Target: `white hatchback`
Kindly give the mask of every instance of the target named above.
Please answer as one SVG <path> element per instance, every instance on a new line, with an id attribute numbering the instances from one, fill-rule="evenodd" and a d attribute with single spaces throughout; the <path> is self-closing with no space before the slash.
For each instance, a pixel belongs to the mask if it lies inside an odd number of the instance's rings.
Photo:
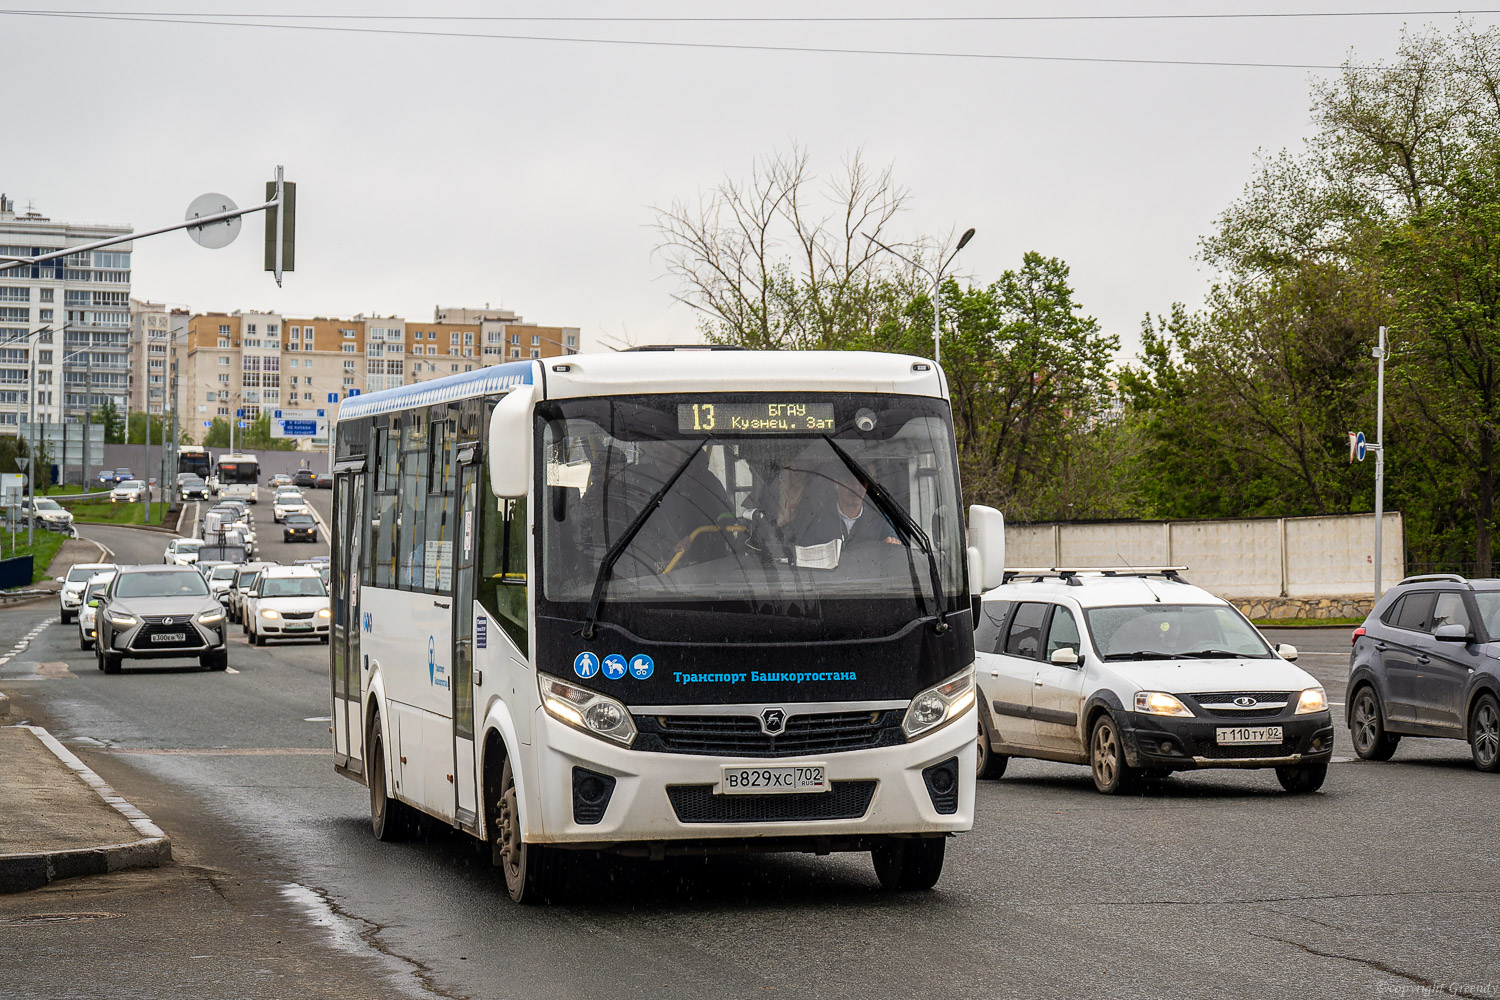
<path id="1" fill-rule="evenodd" d="M 1006 570 L 1006 583 L 983 595 L 975 627 L 976 675 L 980 704 L 980 777 L 1000 777 L 1009 757 L 1028 757 L 1090 765 L 1096 788 L 1107 795 L 1128 790 L 1143 780 L 1161 780 L 1174 771 L 1207 768 L 1274 768 L 1282 786 L 1291 792 L 1312 792 L 1322 786 L 1333 747 L 1333 725 L 1324 690 L 1315 678 L 1294 664 L 1296 648 L 1286 645 L 1275 648 L 1229 603 L 1180 579 L 1178 568 L 1103 570 Z"/>
<path id="2" fill-rule="evenodd" d="M 305 498 L 298 490 L 281 490 L 275 495 L 273 503 L 273 520 L 278 523 L 284 522 L 287 516 L 294 513 L 307 514 L 311 513 Z"/>
<path id="3" fill-rule="evenodd" d="M 331 614 L 328 592 L 319 573 L 312 567 L 288 566 L 272 566 L 264 570 L 245 596 L 243 617 L 252 645 L 264 645 L 268 639 L 317 639 L 326 644 L 329 640 Z"/>

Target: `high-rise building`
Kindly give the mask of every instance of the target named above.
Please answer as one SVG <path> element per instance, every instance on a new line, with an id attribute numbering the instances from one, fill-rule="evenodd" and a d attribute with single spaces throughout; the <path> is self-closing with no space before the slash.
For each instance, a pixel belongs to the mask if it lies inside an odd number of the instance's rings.
<path id="1" fill-rule="evenodd" d="M 131 403 L 131 322 L 130 315 L 131 241 L 107 248 L 0 271 L 0 429 L 14 429 L 27 421 L 33 407 L 37 422 L 76 420 L 110 402 L 123 417 Z M 56 222 L 32 210 L 17 213 L 12 200 L 0 194 L 0 257 L 27 257 L 131 233 L 129 226 Z M 33 350 L 36 375 L 35 384 L 29 384 Z"/>
<path id="2" fill-rule="evenodd" d="M 142 301 L 131 298 L 130 303 L 131 335 L 130 348 L 130 411 L 162 414 L 170 409 L 169 388 L 170 325 L 168 308 L 162 304 Z"/>

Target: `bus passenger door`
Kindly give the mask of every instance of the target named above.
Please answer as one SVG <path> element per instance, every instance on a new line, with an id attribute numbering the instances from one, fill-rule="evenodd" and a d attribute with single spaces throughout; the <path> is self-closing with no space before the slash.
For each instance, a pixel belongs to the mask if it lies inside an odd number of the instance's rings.
<path id="1" fill-rule="evenodd" d="M 339 473 L 335 483 L 334 523 L 331 528 L 334 555 L 331 602 L 333 613 L 332 651 L 333 691 L 332 723 L 336 763 L 362 774 L 363 741 L 362 700 L 360 576 L 365 520 L 365 477 L 362 471 Z"/>
<path id="2" fill-rule="evenodd" d="M 477 831 L 477 805 L 473 668 L 475 577 L 479 537 L 478 480 L 481 467 L 475 460 L 475 449 L 460 454 L 457 526 L 453 578 L 452 667 L 451 687 L 453 702 L 456 819 L 461 827 Z"/>

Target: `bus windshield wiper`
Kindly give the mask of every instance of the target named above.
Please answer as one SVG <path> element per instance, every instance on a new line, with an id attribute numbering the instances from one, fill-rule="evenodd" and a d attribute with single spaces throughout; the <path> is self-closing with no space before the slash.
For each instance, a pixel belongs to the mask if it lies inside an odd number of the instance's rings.
<path id="1" fill-rule="evenodd" d="M 937 558 L 927 535 L 900 503 L 859 463 L 829 436 L 823 438 L 852 474 L 856 477 L 867 494 L 908 544 L 915 543 L 926 555 L 932 587 L 932 611 L 935 631 L 940 634 L 948 630 L 949 626 L 943 618 L 941 573 Z M 917 586 L 917 594 L 925 613 L 929 610 L 925 593 Z"/>
<path id="2" fill-rule="evenodd" d="M 656 493 L 651 496 L 628 527 L 614 542 L 604 556 L 596 577 L 584 626 L 580 634 L 585 639 L 595 639 L 598 612 L 603 599 L 607 581 L 615 564 L 652 514 L 656 511 L 675 483 L 713 438 L 709 436 L 675 469 Z"/>

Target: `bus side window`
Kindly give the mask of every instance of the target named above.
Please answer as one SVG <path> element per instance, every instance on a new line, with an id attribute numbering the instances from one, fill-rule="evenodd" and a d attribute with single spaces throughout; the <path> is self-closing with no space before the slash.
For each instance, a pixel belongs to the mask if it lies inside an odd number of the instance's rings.
<path id="1" fill-rule="evenodd" d="M 527 501 L 523 499 L 511 500 L 496 499 L 486 495 L 484 503 L 479 588 L 479 599 L 484 608 L 495 618 L 523 654 L 528 653 Z"/>

